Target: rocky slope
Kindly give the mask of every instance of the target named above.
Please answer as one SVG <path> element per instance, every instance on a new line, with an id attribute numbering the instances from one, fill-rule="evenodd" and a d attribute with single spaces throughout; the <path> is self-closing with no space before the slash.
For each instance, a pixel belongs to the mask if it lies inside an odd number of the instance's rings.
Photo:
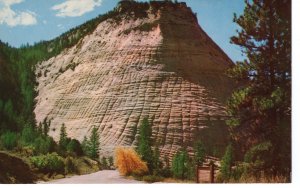
<path id="1" fill-rule="evenodd" d="M 75 46 L 66 50 L 59 55 L 37 65 L 36 72 L 38 83 L 38 93 L 35 111 L 37 123 L 46 118 L 52 120 L 49 134 L 58 140 L 60 127 L 64 123 L 70 137 L 82 140 L 84 136 L 88 136 L 93 126 L 99 127 L 101 147 L 101 154 L 111 155 L 115 146 L 133 146 L 137 142 L 139 126 L 144 117 L 148 117 L 153 127 L 153 139 L 160 145 L 160 149 L 163 155 L 171 155 L 182 146 L 187 146 L 190 151 L 195 137 L 205 133 L 200 130 L 210 129 L 210 125 L 219 125 L 224 128 L 224 117 L 225 119 L 224 103 L 233 86 L 232 82 L 223 74 L 232 65 L 231 61 L 224 53 L 206 34 L 200 27 L 196 18 L 189 7 L 185 3 L 155 2 L 148 4 L 129 2 L 122 2 L 114 11 L 115 15 L 100 23 L 93 33 L 86 36 Z M 222 130 L 215 134 L 221 145 L 224 140 Z"/>
<path id="2" fill-rule="evenodd" d="M 20 183 L 34 183 L 37 179 L 37 178 L 32 171 L 27 163 L 25 162 L 20 158 L 16 156 L 0 151 L 0 182 L 1 184 Z"/>

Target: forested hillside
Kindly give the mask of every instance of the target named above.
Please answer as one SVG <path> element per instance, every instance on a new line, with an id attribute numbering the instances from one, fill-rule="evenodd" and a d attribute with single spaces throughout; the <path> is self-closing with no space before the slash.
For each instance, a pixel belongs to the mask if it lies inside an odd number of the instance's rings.
<path id="1" fill-rule="evenodd" d="M 6 43 L 3 43 L 0 39 L 0 127 L 0 150 L 6 150 L 16 152 L 22 156 L 26 155 L 33 156 L 37 156 L 53 152 L 56 152 L 63 156 L 70 152 L 78 156 L 84 154 L 89 156 L 87 148 L 81 147 L 77 140 L 72 140 L 65 135 L 65 140 L 62 145 L 57 145 L 48 134 L 49 128 L 51 121 L 46 119 L 38 125 L 35 119 L 33 111 L 35 104 L 35 98 L 37 94 L 35 90 L 36 80 L 34 72 L 34 68 L 37 63 L 48 59 L 58 54 L 67 48 L 70 48 L 86 35 L 93 31 L 99 23 L 115 14 L 115 9 L 103 15 L 101 15 L 73 29 L 50 41 L 42 41 L 33 45 L 24 45 L 19 48 L 15 48 Z"/>

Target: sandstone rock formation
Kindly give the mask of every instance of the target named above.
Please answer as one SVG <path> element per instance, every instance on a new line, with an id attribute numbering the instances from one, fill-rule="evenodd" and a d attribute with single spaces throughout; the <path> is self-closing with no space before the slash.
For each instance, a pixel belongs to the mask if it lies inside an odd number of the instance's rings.
<path id="1" fill-rule="evenodd" d="M 119 14 L 100 23 L 93 33 L 86 36 L 75 46 L 52 58 L 37 65 L 36 72 L 38 83 L 37 105 L 35 111 L 37 122 L 41 122 L 45 118 L 52 120 L 49 134 L 57 141 L 59 137 L 59 131 L 63 122 L 66 126 L 68 136 L 80 140 L 89 135 L 93 125 L 99 127 L 101 147 L 101 154 L 110 156 L 116 146 L 134 146 L 137 141 L 140 123 L 144 117 L 148 117 L 152 124 L 153 140 L 160 145 L 161 154 L 170 156 L 184 145 L 191 151 L 196 133 L 200 135 L 203 128 L 210 129 L 207 122 L 219 122 L 223 127 L 225 114 L 224 102 L 234 84 L 223 74 L 233 63 L 224 53 L 207 35 L 200 27 L 196 17 L 191 10 L 185 3 L 153 2 L 147 5 L 133 2 L 122 2 L 113 10 Z M 142 6 L 137 8 L 133 6 Z"/>

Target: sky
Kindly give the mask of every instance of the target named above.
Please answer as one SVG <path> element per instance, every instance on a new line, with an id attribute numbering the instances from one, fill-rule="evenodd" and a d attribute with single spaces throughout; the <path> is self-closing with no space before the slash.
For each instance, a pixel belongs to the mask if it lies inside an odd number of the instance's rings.
<path id="1" fill-rule="evenodd" d="M 0 41 L 7 42 L 12 46 L 19 47 L 23 44 L 33 44 L 42 40 L 49 40 L 58 36 L 72 28 L 77 26 L 101 14 L 103 14 L 114 8 L 117 4 L 119 0 L 0 0 Z M 236 35 L 237 24 L 233 22 L 233 14 L 236 13 L 239 15 L 243 12 L 244 6 L 244 0 L 177 0 L 180 2 L 186 2 L 188 6 L 192 8 L 193 12 L 197 12 L 198 21 L 203 30 L 218 44 L 233 61 L 243 60 L 244 58 L 239 47 L 229 43 L 230 37 Z M 138 0 L 142 1 L 146 0 Z"/>

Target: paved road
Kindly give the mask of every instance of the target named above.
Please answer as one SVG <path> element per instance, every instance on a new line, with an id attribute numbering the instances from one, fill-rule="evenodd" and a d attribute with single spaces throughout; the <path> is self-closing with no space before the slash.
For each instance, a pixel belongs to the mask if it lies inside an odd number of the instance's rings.
<path id="1" fill-rule="evenodd" d="M 72 177 L 55 180 L 54 180 L 47 182 L 41 182 L 39 183 L 50 184 L 139 184 L 144 182 L 133 180 L 123 178 L 125 177 L 120 176 L 118 171 L 116 170 L 103 170 L 98 172 L 90 174 L 77 176 L 72 176 Z"/>

